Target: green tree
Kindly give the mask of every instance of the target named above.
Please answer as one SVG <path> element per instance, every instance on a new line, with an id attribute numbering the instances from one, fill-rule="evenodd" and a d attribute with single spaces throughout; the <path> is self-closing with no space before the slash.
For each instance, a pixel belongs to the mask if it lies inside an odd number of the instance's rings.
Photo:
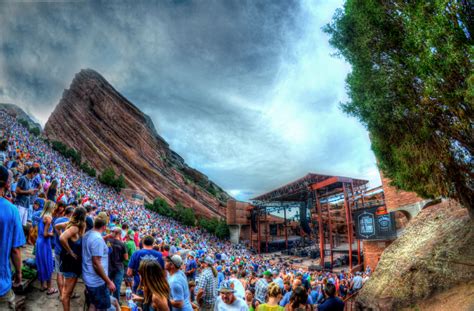
<path id="1" fill-rule="evenodd" d="M 225 238 L 229 237 L 230 233 L 229 227 L 228 226 L 224 220 L 219 220 L 215 230 L 215 235 L 220 238 Z"/>
<path id="2" fill-rule="evenodd" d="M 113 168 L 111 167 L 107 167 L 101 174 L 99 177 L 99 181 L 105 185 L 114 186 L 115 182 L 115 178 L 116 174 Z"/>
<path id="3" fill-rule="evenodd" d="M 473 10 L 468 1 L 460 0 L 414 1 L 390 0 L 386 1 L 364 0 L 347 0 L 343 9 L 337 11 L 331 23 L 324 28 L 331 37 L 330 42 L 352 66 L 352 71 L 346 79 L 350 101 L 342 105 L 344 111 L 360 119 L 370 132 L 373 150 L 384 175 L 392 180 L 393 185 L 408 191 L 413 191 L 423 197 L 431 198 L 441 196 L 454 198 L 468 208 L 474 218 L 474 126 L 474 76 L 473 71 L 474 57 L 474 27 Z"/>
<path id="4" fill-rule="evenodd" d="M 182 220 L 181 220 L 184 225 L 190 226 L 194 226 L 196 223 L 196 219 L 194 211 L 192 208 L 185 208 L 182 214 Z"/>
<path id="5" fill-rule="evenodd" d="M 35 136 L 39 136 L 40 134 L 41 133 L 39 128 L 37 127 L 32 128 L 30 129 L 30 133 L 34 135 Z"/>
<path id="6" fill-rule="evenodd" d="M 117 190 L 118 191 L 127 187 L 124 175 L 122 174 L 120 174 L 118 178 L 115 180 L 114 185 L 114 186 Z"/>

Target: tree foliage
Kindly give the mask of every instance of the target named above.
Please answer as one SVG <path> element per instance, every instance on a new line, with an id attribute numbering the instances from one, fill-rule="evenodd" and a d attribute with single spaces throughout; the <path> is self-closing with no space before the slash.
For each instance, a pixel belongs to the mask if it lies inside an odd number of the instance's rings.
<path id="1" fill-rule="evenodd" d="M 32 135 L 36 136 L 40 136 L 41 132 L 40 128 L 39 128 L 36 126 L 30 126 L 30 124 L 27 120 L 23 119 L 19 119 L 17 122 L 28 130 Z"/>
<path id="2" fill-rule="evenodd" d="M 81 169 L 90 176 L 92 177 L 96 177 L 96 170 L 93 168 L 89 166 L 87 162 L 83 162 L 80 166 Z"/>
<path id="3" fill-rule="evenodd" d="M 169 205 L 164 199 L 157 197 L 152 204 L 147 203 L 145 206 L 148 209 L 158 213 L 161 215 L 172 218 L 180 222 L 185 225 L 190 226 L 196 226 L 196 219 L 194 211 L 192 208 L 187 208 L 178 202 L 172 209 Z"/>
<path id="4" fill-rule="evenodd" d="M 225 238 L 229 237 L 230 233 L 228 226 L 224 220 L 220 220 L 216 218 L 207 219 L 205 218 L 200 218 L 198 222 L 199 226 L 204 229 L 220 238 Z"/>
<path id="5" fill-rule="evenodd" d="M 331 37 L 330 42 L 352 66 L 352 71 L 346 79 L 350 101 L 342 105 L 344 111 L 360 119 L 367 127 L 371 135 L 372 147 L 382 171 L 397 187 L 429 198 L 443 196 L 456 199 L 469 209 L 474 217 L 473 189 L 474 159 L 474 76 L 473 72 L 474 54 L 474 21 L 472 8 L 466 0 L 412 1 L 391 0 L 387 1 L 363 0 L 347 0 L 343 10 L 338 10 L 325 30 Z"/>
<path id="6" fill-rule="evenodd" d="M 119 175 L 121 176 L 116 177 L 116 173 L 112 167 L 108 167 L 100 174 L 99 179 L 99 181 L 104 184 L 114 188 L 118 191 L 122 189 L 127 187 L 123 174 Z"/>
<path id="7" fill-rule="evenodd" d="M 169 205 L 164 199 L 158 197 L 151 203 L 145 203 L 145 208 L 152 211 L 159 213 L 159 214 L 176 220 L 185 225 L 190 226 L 198 226 L 203 229 L 215 235 L 220 238 L 225 238 L 229 237 L 230 233 L 228 226 L 224 220 L 220 220 L 216 218 L 209 219 L 201 217 L 197 218 L 192 208 L 187 208 L 178 202 L 172 209 Z"/>
<path id="8" fill-rule="evenodd" d="M 71 161 L 75 164 L 80 165 L 82 157 L 79 151 L 77 151 L 73 148 L 69 148 L 63 143 L 59 141 L 52 141 L 51 144 L 52 148 L 57 151 L 66 158 L 71 159 Z"/>

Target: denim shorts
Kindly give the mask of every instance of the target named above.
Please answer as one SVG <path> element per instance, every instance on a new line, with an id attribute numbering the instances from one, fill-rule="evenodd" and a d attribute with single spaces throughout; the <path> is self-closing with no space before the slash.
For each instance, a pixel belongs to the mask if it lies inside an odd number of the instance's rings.
<path id="1" fill-rule="evenodd" d="M 107 310 L 111 305 L 110 294 L 109 289 L 108 289 L 106 284 L 103 285 L 98 287 L 92 287 L 86 286 L 87 292 L 87 298 L 91 304 L 92 304 L 96 307 L 97 311 L 103 310 Z"/>
<path id="2" fill-rule="evenodd" d="M 76 274 L 77 273 L 71 272 L 61 272 L 61 274 L 62 274 L 64 278 L 77 278 L 80 276 Z"/>

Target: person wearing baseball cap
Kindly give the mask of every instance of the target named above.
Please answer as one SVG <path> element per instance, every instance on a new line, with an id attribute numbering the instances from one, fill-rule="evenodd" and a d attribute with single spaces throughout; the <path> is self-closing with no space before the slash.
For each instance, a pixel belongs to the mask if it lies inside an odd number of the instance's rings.
<path id="1" fill-rule="evenodd" d="M 10 186 L 9 184 L 11 179 L 9 172 L 4 166 L 0 166 L 0 248 L 2 251 L 0 255 L 0 267 L 3 267 L 5 273 L 0 274 L 0 310 L 10 309 L 14 305 L 10 305 L 14 300 L 15 295 L 11 289 L 14 286 L 19 286 L 22 280 L 21 271 L 22 260 L 21 259 L 21 248 L 26 242 L 18 210 L 14 205 L 4 198 L 6 192 Z M 15 269 L 14 281 L 12 285 L 12 273 L 10 263 L 10 257 Z"/>
<path id="2" fill-rule="evenodd" d="M 192 250 L 188 255 L 188 258 L 185 269 L 185 273 L 187 277 L 188 282 L 190 281 L 194 281 L 196 276 L 197 264 L 195 258 L 195 254 Z"/>
<path id="3" fill-rule="evenodd" d="M 193 310 L 192 306 L 190 302 L 190 293 L 186 276 L 180 268 L 183 264 L 183 261 L 180 255 L 166 256 L 165 267 L 169 274 L 168 281 L 170 288 L 170 303 L 173 311 L 191 311 Z"/>
<path id="4" fill-rule="evenodd" d="M 219 297 L 217 298 L 214 310 L 217 311 L 229 311 L 233 310 L 244 311 L 250 310 L 244 300 L 236 296 L 235 295 L 235 291 L 231 282 L 225 280 L 219 290 Z"/>

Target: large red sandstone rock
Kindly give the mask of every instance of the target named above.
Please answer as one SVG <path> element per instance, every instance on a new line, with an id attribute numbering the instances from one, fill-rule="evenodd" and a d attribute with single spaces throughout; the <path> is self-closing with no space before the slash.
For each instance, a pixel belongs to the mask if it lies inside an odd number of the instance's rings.
<path id="1" fill-rule="evenodd" d="M 160 196 L 173 206 L 179 202 L 185 206 L 193 208 L 197 214 L 208 217 L 225 216 L 225 203 L 231 197 L 201 173 L 189 167 L 179 155 L 170 149 L 166 141 L 158 135 L 150 118 L 142 112 L 111 86 L 103 77 L 93 70 L 87 69 L 80 72 L 76 75 L 69 89 L 64 91 L 63 96 L 45 126 L 44 134 L 51 140 L 57 140 L 80 151 L 83 158 L 100 172 L 111 165 L 117 173 L 123 173 L 129 188 L 139 190 L 144 193 L 148 202 Z"/>
<path id="2" fill-rule="evenodd" d="M 406 308 L 417 310 L 472 310 L 474 300 L 472 294 L 474 290 L 474 223 L 469 217 L 467 210 L 454 201 L 444 201 L 438 204 L 425 208 L 409 222 L 402 235 L 387 247 L 382 255 L 375 272 L 359 293 L 356 299 L 356 310 L 400 310 Z M 453 308 L 446 296 L 451 295 L 450 291 L 461 285 L 466 285 L 464 294 L 469 296 L 465 304 L 471 307 L 458 309 Z M 430 301 L 437 301 L 438 306 L 433 308 L 426 303 Z"/>

